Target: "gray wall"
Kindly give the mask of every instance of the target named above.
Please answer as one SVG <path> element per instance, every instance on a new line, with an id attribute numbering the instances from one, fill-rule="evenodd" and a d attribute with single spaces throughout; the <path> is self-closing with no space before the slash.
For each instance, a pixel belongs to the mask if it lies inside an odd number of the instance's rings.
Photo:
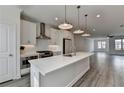
<path id="1" fill-rule="evenodd" d="M 75 37 L 75 42 L 76 50 L 79 51 L 93 52 L 95 51 L 96 52 L 109 52 L 109 39 L 105 38 L 89 38 L 83 37 L 79 35 L 75 35 L 74 39 Z M 106 49 L 102 50 L 104 49 L 101 50 L 97 48 L 97 41 L 100 41 L 98 40 L 103 40 L 107 42 L 107 44 Z"/>
<path id="2" fill-rule="evenodd" d="M 94 51 L 94 48 L 93 39 L 89 38 L 86 38 L 85 36 L 85 38 L 81 36 L 77 35 L 74 36 L 76 49 L 78 51 L 83 51 L 90 52 Z"/>

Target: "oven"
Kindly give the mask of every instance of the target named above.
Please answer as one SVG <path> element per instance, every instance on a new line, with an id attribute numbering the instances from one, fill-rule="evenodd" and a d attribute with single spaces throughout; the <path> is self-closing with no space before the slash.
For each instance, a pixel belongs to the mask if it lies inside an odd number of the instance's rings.
<path id="1" fill-rule="evenodd" d="M 21 70 L 21 75 L 29 74 L 30 70 L 30 65 L 29 60 L 32 60 L 40 58 L 44 58 L 53 56 L 53 52 L 51 51 L 38 51 L 36 52 L 40 54 L 38 55 L 30 56 L 21 58 L 20 68 Z"/>

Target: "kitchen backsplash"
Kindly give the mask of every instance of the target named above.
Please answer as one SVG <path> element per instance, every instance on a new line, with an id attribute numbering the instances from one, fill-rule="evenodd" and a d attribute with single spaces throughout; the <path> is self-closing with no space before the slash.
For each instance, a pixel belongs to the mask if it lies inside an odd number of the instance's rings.
<path id="1" fill-rule="evenodd" d="M 33 45 L 24 45 L 20 47 L 24 47 L 25 48 L 21 49 L 20 53 L 21 51 L 21 54 L 29 52 L 27 53 L 36 51 L 36 47 Z"/>
<path id="2" fill-rule="evenodd" d="M 36 47 L 37 50 L 48 50 L 49 41 L 47 40 L 39 40 L 41 39 L 37 40 Z"/>
<path id="3" fill-rule="evenodd" d="M 37 41 L 36 45 L 25 45 L 24 48 L 25 46 L 24 51 L 22 48 L 21 53 L 34 52 L 38 50 L 42 50 L 40 51 L 45 50 L 49 50 L 49 40 L 37 40 Z"/>

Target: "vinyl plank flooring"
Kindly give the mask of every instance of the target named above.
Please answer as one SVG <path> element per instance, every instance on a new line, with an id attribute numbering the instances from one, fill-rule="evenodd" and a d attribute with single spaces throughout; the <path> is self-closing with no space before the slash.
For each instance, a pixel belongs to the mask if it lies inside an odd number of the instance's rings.
<path id="1" fill-rule="evenodd" d="M 109 55 L 105 53 L 96 53 L 96 54 L 92 56 L 90 60 L 91 60 L 91 69 L 79 80 L 78 81 L 73 87 L 124 87 L 124 69 L 123 71 L 124 67 L 124 56 Z"/>
<path id="2" fill-rule="evenodd" d="M 0 84 L 0 87 L 30 87 L 30 75 L 29 74 L 24 76 L 20 79 L 16 80 L 14 80 L 6 82 Z"/>

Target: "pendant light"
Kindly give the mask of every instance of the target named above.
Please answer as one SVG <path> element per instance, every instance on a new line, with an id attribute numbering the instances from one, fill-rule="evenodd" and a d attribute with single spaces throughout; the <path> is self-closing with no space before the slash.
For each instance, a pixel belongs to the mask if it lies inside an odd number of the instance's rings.
<path id="1" fill-rule="evenodd" d="M 89 15 L 85 14 L 85 33 L 80 36 L 82 36 L 87 37 L 91 35 L 88 33 L 87 24 L 87 16 Z"/>
<path id="2" fill-rule="evenodd" d="M 80 16 L 79 12 L 80 6 L 77 6 L 78 14 L 78 29 L 73 32 L 75 34 L 80 34 L 84 33 L 84 31 L 80 29 L 80 21 L 79 23 Z"/>
<path id="3" fill-rule="evenodd" d="M 65 18 L 64 23 L 59 25 L 58 27 L 61 29 L 66 30 L 73 28 L 73 26 L 67 22 L 66 15 L 66 4 L 65 6 Z"/>

